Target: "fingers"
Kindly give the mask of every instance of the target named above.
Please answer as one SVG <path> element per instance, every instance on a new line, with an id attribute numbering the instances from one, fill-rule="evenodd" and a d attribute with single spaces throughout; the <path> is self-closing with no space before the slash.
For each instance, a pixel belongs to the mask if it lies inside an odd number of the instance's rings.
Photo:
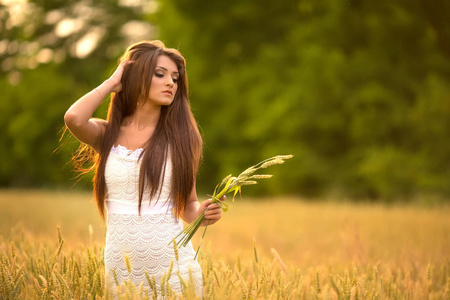
<path id="1" fill-rule="evenodd" d="M 205 219 L 212 220 L 218 220 L 221 218 L 222 210 L 220 206 L 220 205 L 216 204 L 212 204 L 208 205 L 204 215 Z"/>
<path id="2" fill-rule="evenodd" d="M 119 80 L 119 82 L 121 78 L 123 73 L 124 68 L 129 65 L 135 62 L 136 61 L 124 60 L 123 62 L 122 60 L 116 69 L 111 77 L 111 78 L 115 78 Z"/>
<path id="3" fill-rule="evenodd" d="M 218 203 L 214 203 L 212 204 L 208 203 L 206 207 L 206 208 L 208 211 L 219 210 L 221 211 L 221 207 Z"/>
<path id="4" fill-rule="evenodd" d="M 204 201 L 201 203 L 201 205 L 206 207 L 207 209 L 210 204 L 211 204 L 212 200 L 213 199 L 208 199 Z"/>
<path id="5" fill-rule="evenodd" d="M 214 224 L 212 223 L 211 222 L 211 221 L 216 222 L 221 219 L 221 215 L 219 212 L 218 214 L 206 216 L 205 214 L 205 220 L 210 221 L 210 224 Z"/>
<path id="6" fill-rule="evenodd" d="M 202 202 L 202 206 L 205 207 L 204 216 L 205 220 L 203 224 L 204 225 L 211 225 L 215 223 L 219 220 L 221 219 L 222 213 L 222 209 L 220 204 L 218 203 L 211 203 L 213 199 L 209 199 Z M 224 196 L 219 200 L 223 201 L 227 198 Z"/>
<path id="7" fill-rule="evenodd" d="M 114 92 L 119 92 L 122 90 L 122 86 L 121 81 L 124 70 L 124 68 L 130 64 L 134 63 L 134 61 L 126 60 L 122 61 L 121 61 L 119 65 L 114 72 L 110 77 L 108 80 L 112 83 L 112 87 L 111 91 Z"/>
<path id="8" fill-rule="evenodd" d="M 115 72 L 113 73 L 118 73 L 121 77 L 123 72 L 123 71 L 126 67 L 135 62 L 136 61 L 125 60 L 121 62 L 120 63 Z"/>
<path id="9" fill-rule="evenodd" d="M 208 209 L 206 210 L 204 215 L 206 219 L 210 219 L 215 217 L 217 216 L 221 216 L 222 211 L 221 208 L 216 208 L 214 209 Z"/>

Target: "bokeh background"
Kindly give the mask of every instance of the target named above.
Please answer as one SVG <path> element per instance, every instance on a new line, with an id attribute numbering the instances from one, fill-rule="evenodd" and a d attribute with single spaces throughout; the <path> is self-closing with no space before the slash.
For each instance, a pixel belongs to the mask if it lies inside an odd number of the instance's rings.
<path id="1" fill-rule="evenodd" d="M 72 103 L 107 79 L 116 67 L 118 58 L 131 43 L 143 40 L 160 39 L 169 47 L 178 48 L 187 60 L 191 106 L 204 138 L 204 159 L 197 182 L 199 199 L 204 200 L 222 178 L 276 154 L 295 154 L 285 164 L 267 169 L 274 177 L 255 186 L 244 188 L 242 201 L 238 198 L 218 224 L 209 227 L 203 244 L 198 233 L 193 239 L 194 246 L 202 245 L 199 258 L 204 274 L 204 295 L 212 299 L 265 299 L 375 299 L 450 299 L 450 1 L 446 0 L 109 0 L 0 0 L 0 257 L 0 299 L 40 299 L 49 297 L 90 299 L 104 297 L 103 247 L 106 228 L 94 206 L 90 176 L 78 178 L 70 162 L 71 154 L 80 145 L 64 128 L 63 115 Z M 105 118 L 108 103 L 106 99 L 94 116 Z"/>
<path id="2" fill-rule="evenodd" d="M 247 191 L 251 194 L 270 195 L 288 194 L 311 199 L 325 198 L 368 199 L 384 202 L 401 201 L 448 201 L 450 193 L 450 2 L 443 0 L 373 1 L 351 0 L 295 0 L 269 1 L 239 0 L 217 1 L 195 0 L 103 0 L 89 1 L 45 0 L 0 0 L 0 188 L 71 188 L 76 182 L 69 160 L 78 143 L 67 135 L 60 141 L 64 113 L 72 103 L 106 79 L 114 69 L 118 58 L 130 43 L 144 39 L 160 39 L 169 47 L 177 48 L 186 56 L 190 87 L 190 101 L 205 140 L 205 157 L 197 185 L 203 193 L 210 193 L 217 182 L 229 173 L 235 173 L 265 158 L 278 154 L 294 154 L 295 158 L 274 170 L 275 177 Z M 89 189 L 91 179 L 86 176 L 75 188 Z M 96 117 L 105 117 L 107 106 L 107 101 L 96 112 Z"/>

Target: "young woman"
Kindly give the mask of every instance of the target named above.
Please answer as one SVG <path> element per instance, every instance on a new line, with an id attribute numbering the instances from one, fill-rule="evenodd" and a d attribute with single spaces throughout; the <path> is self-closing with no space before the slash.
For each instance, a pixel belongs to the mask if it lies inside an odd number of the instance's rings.
<path id="1" fill-rule="evenodd" d="M 189 224 L 204 211 L 207 224 L 212 225 L 221 218 L 221 208 L 209 199 L 200 204 L 196 196 L 195 181 L 202 154 L 202 140 L 190 108 L 188 97 L 188 84 L 184 59 L 177 50 L 166 48 L 161 41 L 143 41 L 130 46 L 121 58 L 119 66 L 111 77 L 75 102 L 64 115 L 65 123 L 74 136 L 85 145 L 78 157 L 91 154 L 95 171 L 94 192 L 100 214 L 104 217 L 106 207 L 106 240 L 104 252 L 106 275 L 106 285 L 114 292 L 115 283 L 130 279 L 137 287 L 142 283 L 151 292 L 146 279 L 146 273 L 155 279 L 159 290 L 161 276 L 167 272 L 172 261 L 174 265 L 169 281 L 173 291 L 180 293 L 182 288 L 178 273 L 187 281 L 193 278 L 197 296 L 202 296 L 202 273 L 191 244 L 179 248 L 177 257 L 173 245 L 168 245 L 183 229 L 182 219 Z M 91 118 L 94 112 L 109 93 L 113 92 L 106 120 Z M 130 273 L 124 260 L 129 260 L 131 268 Z M 89 147 L 95 151 L 88 151 Z"/>

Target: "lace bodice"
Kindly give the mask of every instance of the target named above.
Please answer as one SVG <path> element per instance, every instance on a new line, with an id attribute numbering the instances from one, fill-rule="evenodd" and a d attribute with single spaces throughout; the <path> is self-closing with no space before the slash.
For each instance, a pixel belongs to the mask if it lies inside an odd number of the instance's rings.
<path id="1" fill-rule="evenodd" d="M 113 207 L 117 203 L 128 205 L 137 206 L 139 199 L 139 177 L 141 162 L 139 158 L 143 151 L 142 147 L 132 151 L 120 145 L 113 146 L 107 160 L 105 168 L 105 177 L 107 192 L 106 200 L 107 202 L 107 208 Z M 144 192 L 142 203 L 145 212 L 153 207 L 156 212 L 163 207 L 173 206 L 172 202 L 170 199 L 171 186 L 172 166 L 170 158 L 168 158 L 165 168 L 163 181 L 162 182 L 160 193 L 156 193 L 156 197 L 150 201 L 149 191 Z M 145 205 L 150 202 L 151 206 L 146 209 Z"/>

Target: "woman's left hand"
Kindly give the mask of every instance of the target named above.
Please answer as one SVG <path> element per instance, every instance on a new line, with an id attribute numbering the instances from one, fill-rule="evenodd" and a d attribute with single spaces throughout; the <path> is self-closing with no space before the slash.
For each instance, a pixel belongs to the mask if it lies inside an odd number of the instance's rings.
<path id="1" fill-rule="evenodd" d="M 202 226 L 211 225 L 215 223 L 220 220 L 222 212 L 221 206 L 217 203 L 215 203 L 211 204 L 212 200 L 213 199 L 209 199 L 202 202 L 199 208 L 199 213 L 201 214 L 204 210 L 205 212 L 204 216 L 205 220 L 204 222 L 203 220 Z M 224 196 L 219 200 L 223 201 L 227 198 Z"/>

